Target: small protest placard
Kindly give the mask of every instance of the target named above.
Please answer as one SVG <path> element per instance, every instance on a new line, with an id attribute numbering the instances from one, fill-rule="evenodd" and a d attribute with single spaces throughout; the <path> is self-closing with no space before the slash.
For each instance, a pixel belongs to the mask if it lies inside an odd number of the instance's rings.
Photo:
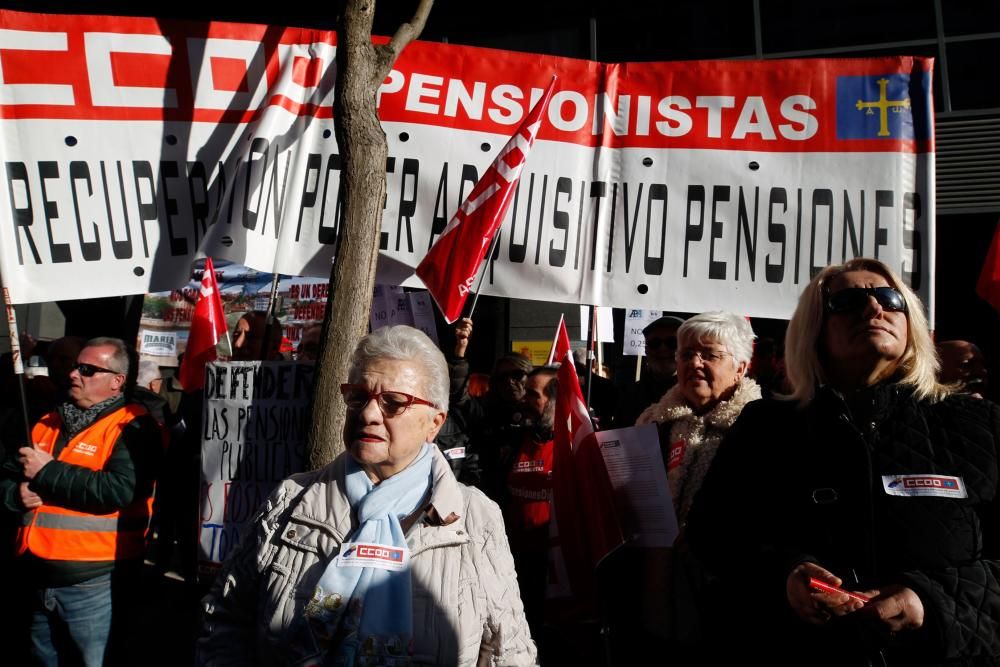
<path id="1" fill-rule="evenodd" d="M 199 561 L 199 571 L 209 572 L 220 564 L 239 542 L 242 527 L 253 515 L 278 483 L 292 474 L 303 470 L 306 438 L 310 422 L 310 402 L 313 391 L 314 369 L 312 363 L 258 362 L 215 362 L 207 366 L 202 425 Z"/>
<path id="2" fill-rule="evenodd" d="M 623 348 L 623 355 L 630 356 L 645 356 L 645 338 L 642 332 L 645 327 L 661 316 L 661 310 L 626 309 Z"/>

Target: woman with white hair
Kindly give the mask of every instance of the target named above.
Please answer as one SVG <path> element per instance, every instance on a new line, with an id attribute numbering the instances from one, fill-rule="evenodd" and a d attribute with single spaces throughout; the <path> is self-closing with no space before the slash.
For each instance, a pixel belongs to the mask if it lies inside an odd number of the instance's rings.
<path id="1" fill-rule="evenodd" d="M 425 334 L 408 326 L 384 327 L 362 338 L 355 351 L 347 383 L 340 386 L 348 412 L 343 434 L 346 451 L 324 468 L 290 477 L 274 492 L 253 521 L 251 531 L 228 561 L 204 603 L 205 623 L 198 654 L 200 664 L 211 665 L 530 665 L 537 660 L 519 597 L 515 571 L 499 508 L 479 491 L 457 482 L 446 459 L 432 443 L 446 417 L 449 395 L 448 369 L 443 355 Z"/>
<path id="2" fill-rule="evenodd" d="M 634 633 L 634 626 L 641 626 L 649 636 L 670 640 L 670 656 L 680 664 L 701 664 L 697 645 L 702 633 L 702 591 L 705 585 L 705 574 L 686 544 L 685 526 L 697 492 L 725 435 L 747 404 L 762 397 L 758 384 L 746 375 L 753 350 L 754 333 L 746 318 L 722 310 L 697 314 L 683 322 L 677 330 L 676 370 L 677 381 L 658 402 L 645 409 L 638 417 L 636 425 L 657 424 L 673 504 L 681 532 L 672 549 L 640 550 L 620 557 L 627 559 L 623 569 L 641 572 L 641 581 L 631 582 L 627 588 L 641 591 L 642 611 L 639 619 L 631 620 L 621 632 Z M 640 662 L 642 649 L 636 654 L 626 647 L 622 662 Z M 647 641 L 641 634 L 624 643 L 628 646 L 641 646 Z"/>
<path id="3" fill-rule="evenodd" d="M 668 480 L 679 524 L 683 528 L 697 492 L 725 434 L 748 403 L 762 397 L 758 384 L 746 375 L 753 352 L 754 333 L 746 318 L 727 312 L 714 311 L 699 314 L 686 320 L 677 330 L 677 383 L 660 400 L 640 414 L 636 425 L 655 423 L 659 425 L 661 445 L 664 451 Z"/>
<path id="4" fill-rule="evenodd" d="M 747 661 L 760 656 L 772 664 L 846 665 L 1000 665 L 1000 513 L 998 459 L 1000 407 L 956 392 L 936 381 L 938 362 L 921 302 L 887 265 L 862 257 L 819 271 L 803 292 L 786 335 L 786 371 L 793 390 L 790 401 L 761 401 L 746 408 L 721 447 L 689 517 L 688 538 L 696 553 L 719 578 L 713 625 L 721 641 L 710 644 L 726 658 Z M 735 599 L 749 610 L 732 618 Z"/>

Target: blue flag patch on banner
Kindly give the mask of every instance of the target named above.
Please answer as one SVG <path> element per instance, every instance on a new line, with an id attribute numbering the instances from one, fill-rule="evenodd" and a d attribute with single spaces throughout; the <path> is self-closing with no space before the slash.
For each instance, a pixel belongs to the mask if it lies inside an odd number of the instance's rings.
<path id="1" fill-rule="evenodd" d="M 836 77 L 836 126 L 838 139 L 927 139 L 931 136 L 930 113 L 931 106 L 930 75 L 926 72 L 865 76 L 848 76 Z"/>

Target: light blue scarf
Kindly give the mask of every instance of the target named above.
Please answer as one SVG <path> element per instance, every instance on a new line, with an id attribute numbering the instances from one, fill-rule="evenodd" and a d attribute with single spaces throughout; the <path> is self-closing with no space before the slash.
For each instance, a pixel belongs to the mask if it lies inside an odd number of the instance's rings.
<path id="1" fill-rule="evenodd" d="M 382 665 L 409 664 L 413 624 L 411 579 L 407 553 L 405 567 L 396 571 L 375 567 L 344 566 L 358 554 L 359 549 L 341 547 L 341 553 L 328 564 L 306 609 L 306 614 L 316 639 L 327 648 L 326 664 L 351 665 L 364 661 Z M 352 457 L 347 458 L 345 485 L 347 497 L 358 519 L 358 528 L 347 538 L 347 542 L 377 545 L 406 549 L 407 545 L 399 520 L 414 513 L 431 488 L 432 446 L 425 443 L 417 457 L 407 468 L 375 485 Z"/>

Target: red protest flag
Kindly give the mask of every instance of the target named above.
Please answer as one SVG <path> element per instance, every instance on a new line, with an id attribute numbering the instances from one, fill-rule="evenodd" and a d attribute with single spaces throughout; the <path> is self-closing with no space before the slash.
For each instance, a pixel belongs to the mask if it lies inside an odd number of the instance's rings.
<path id="1" fill-rule="evenodd" d="M 976 293 L 983 299 L 992 305 L 994 309 L 1000 312 L 1000 223 L 995 230 L 993 238 L 977 284 Z"/>
<path id="2" fill-rule="evenodd" d="M 204 371 L 206 364 L 217 359 L 216 346 L 227 331 L 227 326 L 212 260 L 207 257 L 202 277 L 200 293 L 193 312 L 188 339 L 179 372 L 179 378 L 184 390 L 189 392 L 202 389 L 204 385 Z"/>
<path id="3" fill-rule="evenodd" d="M 536 137 L 555 84 L 554 78 L 542 97 L 529 112 L 520 126 L 480 179 L 416 269 L 416 275 L 423 281 L 448 323 L 453 323 L 459 318 L 477 273 L 496 233 L 502 223 L 510 204 L 529 151 Z"/>
<path id="4" fill-rule="evenodd" d="M 594 584 L 594 567 L 608 554 L 623 543 L 623 536 L 616 509 L 612 487 L 577 376 L 565 322 L 561 318 L 555 342 L 555 361 L 561 362 L 557 375 L 558 383 L 555 412 L 552 491 L 552 508 L 550 526 L 549 575 L 547 597 L 554 606 L 560 606 L 561 617 L 574 617 L 578 620 L 597 618 Z"/>

